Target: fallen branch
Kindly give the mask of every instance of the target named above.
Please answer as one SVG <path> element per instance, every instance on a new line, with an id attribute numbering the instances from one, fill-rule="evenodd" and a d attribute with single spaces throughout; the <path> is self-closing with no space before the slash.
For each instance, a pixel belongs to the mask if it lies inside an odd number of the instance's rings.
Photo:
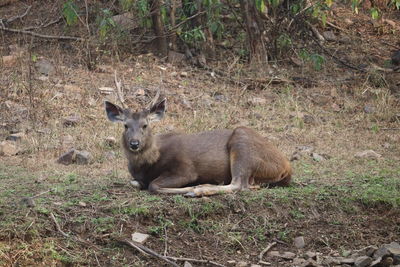
<path id="1" fill-rule="evenodd" d="M 68 238 L 70 236 L 62 230 L 55 217 L 53 213 L 50 213 L 50 216 L 54 223 L 55 223 L 56 227 L 56 228 L 63 236 Z"/>
<path id="2" fill-rule="evenodd" d="M 28 31 L 41 28 L 45 28 L 57 23 L 63 18 L 61 17 L 58 18 L 43 25 L 43 24 L 39 26 L 35 26 L 24 28 L 23 29 L 23 30 Z"/>
<path id="3" fill-rule="evenodd" d="M 69 40 L 78 41 L 82 41 L 86 39 L 78 37 L 70 36 L 58 36 L 41 34 L 34 32 L 31 31 L 14 29 L 5 27 L 4 25 L 0 25 L 0 30 L 6 31 L 8 32 L 24 34 L 29 35 L 36 37 L 47 39 Z"/>
<path id="4" fill-rule="evenodd" d="M 259 256 L 259 260 L 260 262 L 263 261 L 263 258 L 265 254 L 266 253 L 274 246 L 278 243 L 277 242 L 273 242 L 269 244 L 265 249 L 260 252 Z"/>
<path id="5" fill-rule="evenodd" d="M 213 261 L 208 260 L 204 260 L 188 258 L 182 258 L 176 257 L 166 256 L 166 258 L 176 261 L 184 261 L 198 263 L 203 263 L 212 265 L 220 267 L 225 267 L 225 265 L 220 264 Z"/>
<path id="6" fill-rule="evenodd" d="M 18 19 L 21 19 L 27 15 L 32 7 L 33 6 L 28 6 L 26 10 L 22 15 L 18 15 L 6 20 L 5 19 L 5 23 L 10 23 Z"/>
<path id="7" fill-rule="evenodd" d="M 136 242 L 132 241 L 128 239 L 125 239 L 121 240 L 117 240 L 128 245 L 133 248 L 134 248 L 143 254 L 148 255 L 150 255 L 154 257 L 164 261 L 172 265 L 172 266 L 179 267 L 179 265 L 178 265 L 174 262 L 152 250 Z"/>

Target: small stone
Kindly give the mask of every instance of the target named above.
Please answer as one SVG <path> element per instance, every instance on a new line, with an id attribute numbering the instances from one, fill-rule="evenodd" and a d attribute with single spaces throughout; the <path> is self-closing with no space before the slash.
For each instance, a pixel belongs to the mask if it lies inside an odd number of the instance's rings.
<path id="1" fill-rule="evenodd" d="M 91 156 L 90 152 L 86 151 L 78 151 L 76 152 L 76 156 L 75 158 L 76 164 L 82 165 L 86 165 L 89 164 L 90 160 L 91 160 Z"/>
<path id="2" fill-rule="evenodd" d="M 187 261 L 184 262 L 184 267 L 192 267 L 192 264 Z"/>
<path id="3" fill-rule="evenodd" d="M 314 160 L 318 162 L 325 160 L 326 159 L 322 156 L 316 153 L 312 153 L 311 155 Z"/>
<path id="4" fill-rule="evenodd" d="M 247 267 L 248 265 L 248 263 L 244 261 L 239 261 L 236 265 L 236 267 Z"/>
<path id="5" fill-rule="evenodd" d="M 364 248 L 357 251 L 360 255 L 365 256 L 367 256 L 372 257 L 375 252 L 378 248 L 379 247 L 373 246 L 368 246 Z"/>
<path id="6" fill-rule="evenodd" d="M 267 104 L 265 103 L 267 102 L 265 98 L 258 97 L 254 97 L 248 100 L 248 104 L 254 106 Z"/>
<path id="7" fill-rule="evenodd" d="M 294 257 L 292 264 L 295 266 L 300 266 L 306 262 L 306 261 L 305 259 L 296 257 L 295 259 Z"/>
<path id="8" fill-rule="evenodd" d="M 300 237 L 297 237 L 294 239 L 294 243 L 295 247 L 299 249 L 304 248 L 305 244 L 304 237 L 302 236 L 298 236 Z"/>
<path id="9" fill-rule="evenodd" d="M 364 107 L 364 112 L 368 114 L 374 113 L 375 109 L 373 106 L 367 105 L 365 106 Z"/>
<path id="10" fill-rule="evenodd" d="M 341 260 L 340 258 L 340 263 L 343 264 L 349 264 L 351 265 L 355 263 L 355 259 L 353 258 L 342 258 Z"/>
<path id="11" fill-rule="evenodd" d="M 345 18 L 344 21 L 348 26 L 349 24 L 349 26 L 353 24 L 353 21 L 348 18 Z"/>
<path id="12" fill-rule="evenodd" d="M 114 151 L 108 151 L 104 153 L 104 158 L 108 160 L 112 160 L 116 158 L 116 155 Z"/>
<path id="13" fill-rule="evenodd" d="M 374 252 L 373 257 L 374 259 L 383 258 L 389 256 L 390 256 L 390 252 L 386 247 L 382 247 L 375 251 L 375 254 Z"/>
<path id="14" fill-rule="evenodd" d="M 142 186 L 141 185 L 138 181 L 134 180 L 131 180 L 130 183 L 130 185 L 136 189 L 140 190 Z"/>
<path id="15" fill-rule="evenodd" d="M 358 152 L 354 155 L 357 158 L 364 158 L 377 159 L 381 157 L 381 155 L 372 150 L 364 150 L 366 151 Z"/>
<path id="16" fill-rule="evenodd" d="M 100 87 L 99 89 L 100 93 L 105 94 L 103 95 L 108 95 L 113 93 L 114 91 L 114 89 L 110 87 Z"/>
<path id="17" fill-rule="evenodd" d="M 314 261 L 317 257 L 317 254 L 314 252 L 309 251 L 304 254 L 305 259 L 314 259 Z"/>
<path id="18" fill-rule="evenodd" d="M 296 254 L 291 252 L 285 252 L 279 256 L 284 259 L 291 260 L 295 258 L 296 256 Z"/>
<path id="19" fill-rule="evenodd" d="M 3 56 L 2 59 L 2 63 L 4 67 L 12 67 L 16 65 L 17 63 L 17 56 L 15 55 L 10 55 L 6 56 Z"/>
<path id="20" fill-rule="evenodd" d="M 184 71 L 180 73 L 180 76 L 183 77 L 188 77 L 188 72 L 184 72 Z"/>
<path id="21" fill-rule="evenodd" d="M 24 197 L 23 199 L 22 197 L 21 203 L 26 205 L 27 207 L 31 208 L 36 206 L 34 199 L 31 197 Z"/>
<path id="22" fill-rule="evenodd" d="M 279 251 L 276 251 L 274 250 L 269 252 L 266 254 L 270 257 L 280 257 L 281 255 Z"/>
<path id="23" fill-rule="evenodd" d="M 227 262 L 227 266 L 230 267 L 232 267 L 236 265 L 236 261 L 234 260 L 228 260 Z"/>
<path id="24" fill-rule="evenodd" d="M 9 135 L 6 139 L 6 140 L 11 141 L 18 142 L 16 141 L 21 141 L 25 136 L 26 135 L 22 132 L 18 132 L 20 133 L 16 133 Z"/>
<path id="25" fill-rule="evenodd" d="M 136 232 L 132 234 L 132 241 L 142 244 L 144 244 L 150 236 L 150 235 L 137 232 Z"/>
<path id="26" fill-rule="evenodd" d="M 105 140 L 106 145 L 110 147 L 114 147 L 117 143 L 116 138 L 112 136 L 108 136 L 110 137 L 106 137 Z"/>
<path id="27" fill-rule="evenodd" d="M 323 37 L 328 41 L 336 41 L 337 39 L 337 38 L 333 31 L 326 31 L 322 33 Z"/>
<path id="28" fill-rule="evenodd" d="M 78 205 L 82 207 L 86 207 L 88 205 L 84 202 L 80 201 L 79 200 Z"/>
<path id="29" fill-rule="evenodd" d="M 356 267 L 365 267 L 369 266 L 372 262 L 372 258 L 371 258 L 367 256 L 362 256 L 360 257 L 359 257 L 355 260 L 354 265 Z"/>
<path id="30" fill-rule="evenodd" d="M 55 69 L 51 62 L 50 62 L 47 60 L 43 59 L 36 62 L 36 66 L 38 70 L 38 72 L 44 75 L 48 75 L 47 76 L 53 73 Z"/>
<path id="31" fill-rule="evenodd" d="M 81 119 L 82 118 L 78 115 L 71 115 L 71 116 L 64 118 L 64 120 L 63 124 L 65 127 L 76 126 L 79 122 Z"/>
<path id="32" fill-rule="evenodd" d="M 71 149 L 63 154 L 58 158 L 57 162 L 61 164 L 68 165 L 72 164 L 75 158 L 76 153 L 75 149 Z"/>
<path id="33" fill-rule="evenodd" d="M 16 155 L 19 151 L 19 149 L 16 143 L 12 141 L 6 140 L 7 141 L 2 141 L 0 144 L 0 157 L 1 155 L 8 156 L 12 156 Z"/>

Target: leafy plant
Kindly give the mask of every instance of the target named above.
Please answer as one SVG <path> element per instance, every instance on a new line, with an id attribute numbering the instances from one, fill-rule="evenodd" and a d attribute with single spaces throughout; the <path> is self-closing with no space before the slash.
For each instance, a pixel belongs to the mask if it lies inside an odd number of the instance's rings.
<path id="1" fill-rule="evenodd" d="M 116 24 L 112 18 L 112 12 L 108 9 L 103 9 L 102 12 L 102 14 L 99 21 L 99 34 L 101 39 L 104 39 L 109 33 L 116 25 Z"/>
<path id="2" fill-rule="evenodd" d="M 66 20 L 68 26 L 71 26 L 76 24 L 78 20 L 77 9 L 78 9 L 76 5 L 73 1 L 74 0 L 68 0 L 68 1 L 64 3 L 63 8 L 62 14 Z"/>

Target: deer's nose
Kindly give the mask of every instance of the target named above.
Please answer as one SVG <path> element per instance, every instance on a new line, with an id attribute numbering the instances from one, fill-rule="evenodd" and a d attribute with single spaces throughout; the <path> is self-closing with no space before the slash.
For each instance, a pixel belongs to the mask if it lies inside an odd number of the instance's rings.
<path id="1" fill-rule="evenodd" d="M 139 144 L 141 143 L 137 140 L 131 140 L 129 144 L 130 148 L 133 150 L 138 150 L 139 148 Z"/>

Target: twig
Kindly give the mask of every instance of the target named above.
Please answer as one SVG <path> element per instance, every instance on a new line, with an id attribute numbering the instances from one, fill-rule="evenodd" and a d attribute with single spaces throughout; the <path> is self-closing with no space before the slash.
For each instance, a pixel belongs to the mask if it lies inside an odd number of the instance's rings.
<path id="1" fill-rule="evenodd" d="M 177 257 L 167 256 L 166 258 L 177 261 L 185 261 L 199 263 L 211 264 L 212 265 L 221 267 L 225 267 L 225 265 L 220 264 L 216 262 L 208 260 L 204 260 L 188 258 L 181 258 Z"/>
<path id="2" fill-rule="evenodd" d="M 306 21 L 307 25 L 308 25 L 315 36 L 320 42 L 324 42 L 325 40 L 325 39 L 318 31 L 315 26 L 310 23 Z"/>
<path id="3" fill-rule="evenodd" d="M 18 19 L 21 19 L 27 15 L 32 7 L 33 6 L 28 6 L 26 10 L 22 15 L 18 15 L 6 20 L 5 19 L 5 23 L 10 23 Z"/>
<path id="4" fill-rule="evenodd" d="M 57 229 L 63 236 L 68 238 L 69 236 L 68 234 L 63 231 L 62 230 L 55 217 L 53 213 L 50 213 L 50 216 L 52 220 L 53 220 L 55 224 Z"/>
<path id="5" fill-rule="evenodd" d="M 48 27 L 54 24 L 59 22 L 62 18 L 63 17 L 60 17 L 56 19 L 52 21 L 51 21 L 48 23 L 43 25 L 31 27 L 23 28 L 23 30 L 27 31 L 35 29 L 44 28 Z"/>
<path id="6" fill-rule="evenodd" d="M 29 198 L 33 199 L 45 194 L 50 192 L 54 191 L 54 189 L 50 189 L 46 191 L 45 191 L 31 197 Z"/>
<path id="7" fill-rule="evenodd" d="M 273 242 L 269 244 L 265 249 L 260 252 L 259 257 L 259 261 L 262 261 L 263 259 L 264 254 L 268 252 L 271 248 L 277 244 L 277 242 Z"/>
<path id="8" fill-rule="evenodd" d="M 82 41 L 86 39 L 78 37 L 70 36 L 58 36 L 41 34 L 34 32 L 31 31 L 14 29 L 5 27 L 4 25 L 0 25 L 0 30 L 6 31 L 8 32 L 24 34 L 30 35 L 36 37 L 48 39 L 52 39 L 67 40 Z"/>
<path id="9" fill-rule="evenodd" d="M 344 32 L 348 32 L 347 30 L 340 27 L 330 22 L 326 21 L 326 25 L 327 25 L 331 27 Z"/>
<path id="10" fill-rule="evenodd" d="M 122 86 L 122 81 L 118 80 L 117 76 L 117 72 L 115 69 L 114 75 L 114 79 L 116 87 L 117 91 L 116 89 L 117 96 L 123 107 L 126 108 L 125 101 L 123 97 Z"/>
<path id="11" fill-rule="evenodd" d="M 165 245 L 164 250 L 164 256 L 167 256 L 168 250 L 168 240 L 167 229 L 165 225 L 164 227 L 164 231 L 165 235 L 164 240 L 164 247 Z"/>
<path id="12" fill-rule="evenodd" d="M 132 241 L 128 239 L 124 239 L 122 240 L 118 240 L 134 248 L 143 254 L 148 255 L 150 255 L 154 257 L 162 260 L 172 265 L 172 266 L 179 267 L 179 265 L 178 265 L 174 262 L 152 250 L 136 242 Z"/>

